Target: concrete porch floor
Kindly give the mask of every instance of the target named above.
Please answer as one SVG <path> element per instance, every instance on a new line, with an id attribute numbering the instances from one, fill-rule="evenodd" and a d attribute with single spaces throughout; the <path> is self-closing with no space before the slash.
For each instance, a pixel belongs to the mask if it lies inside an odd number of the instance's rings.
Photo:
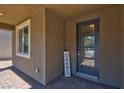
<path id="1" fill-rule="evenodd" d="M 44 86 L 30 77 L 26 75 L 25 74 L 14 67 L 13 68 L 12 63 L 9 59 L 9 61 L 0 61 L 0 89 L 110 89 L 115 87 L 111 87 L 106 85 L 96 83 L 80 78 L 73 76 L 70 78 L 66 78 L 63 76 L 58 77 L 58 78 L 46 86 Z"/>

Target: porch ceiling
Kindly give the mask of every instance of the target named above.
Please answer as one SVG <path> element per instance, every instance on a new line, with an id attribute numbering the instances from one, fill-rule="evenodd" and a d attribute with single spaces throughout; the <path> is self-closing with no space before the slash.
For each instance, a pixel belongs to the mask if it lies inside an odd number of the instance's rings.
<path id="1" fill-rule="evenodd" d="M 54 5 L 48 4 L 44 4 L 46 5 L 41 4 L 35 5 L 10 5 L 4 4 L 6 5 L 0 5 L 0 13 L 4 13 L 2 14 L 4 15 L 0 16 L 0 23 L 4 23 L 14 25 L 18 24 L 19 22 L 31 16 L 39 11 L 41 7 L 44 7 L 50 10 L 60 16 L 64 19 L 66 19 L 74 17 L 79 15 L 83 15 L 88 13 L 91 12 L 99 10 L 105 8 L 112 6 L 114 5 L 108 5 L 110 4 L 105 5 L 101 4 L 103 5 L 98 4 L 100 5 L 95 5 L 91 4 L 93 5 L 85 4 L 81 4 L 75 5 L 77 4 L 71 5 L 73 4 L 69 5 L 62 5 L 62 4 L 60 5 L 56 4 L 58 5 L 52 4 Z"/>

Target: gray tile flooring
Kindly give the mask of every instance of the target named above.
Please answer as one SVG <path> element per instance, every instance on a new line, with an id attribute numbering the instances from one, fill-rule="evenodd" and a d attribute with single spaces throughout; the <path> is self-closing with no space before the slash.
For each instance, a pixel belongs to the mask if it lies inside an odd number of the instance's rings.
<path id="1" fill-rule="evenodd" d="M 114 88 L 106 85 L 100 84 L 84 79 L 74 76 L 73 76 L 70 78 L 66 78 L 62 75 L 50 83 L 46 86 L 44 86 L 30 77 L 25 74 L 14 67 L 12 66 L 11 61 L 0 61 L 0 88 L 3 89 L 12 89 L 10 88 L 17 89 L 109 89 Z"/>

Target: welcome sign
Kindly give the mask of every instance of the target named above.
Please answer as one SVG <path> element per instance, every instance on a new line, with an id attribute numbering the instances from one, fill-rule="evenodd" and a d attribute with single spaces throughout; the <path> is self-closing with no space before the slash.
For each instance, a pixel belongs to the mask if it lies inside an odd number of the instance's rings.
<path id="1" fill-rule="evenodd" d="M 70 60 L 69 51 L 64 51 L 64 71 L 65 77 L 70 77 L 71 76 L 70 65 Z"/>

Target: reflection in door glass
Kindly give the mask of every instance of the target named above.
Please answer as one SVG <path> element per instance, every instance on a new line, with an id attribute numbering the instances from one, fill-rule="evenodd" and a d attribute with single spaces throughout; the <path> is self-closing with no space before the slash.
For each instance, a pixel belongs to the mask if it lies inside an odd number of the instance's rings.
<path id="1" fill-rule="evenodd" d="M 81 50 L 82 59 L 80 64 L 83 69 L 84 66 L 87 67 L 85 66 L 90 67 L 94 67 L 95 66 L 94 57 L 95 53 L 95 49 L 94 44 L 95 46 L 94 42 L 95 44 L 95 38 L 94 33 L 95 35 L 94 30 L 95 24 L 89 24 L 91 25 L 86 25 L 81 27 L 81 47 L 82 45 Z"/>
<path id="2" fill-rule="evenodd" d="M 85 56 L 85 58 L 92 58 L 93 60 L 94 56 L 94 38 L 95 40 L 94 36 L 85 36 L 84 39 L 84 46 L 85 50 L 84 48 Z"/>

